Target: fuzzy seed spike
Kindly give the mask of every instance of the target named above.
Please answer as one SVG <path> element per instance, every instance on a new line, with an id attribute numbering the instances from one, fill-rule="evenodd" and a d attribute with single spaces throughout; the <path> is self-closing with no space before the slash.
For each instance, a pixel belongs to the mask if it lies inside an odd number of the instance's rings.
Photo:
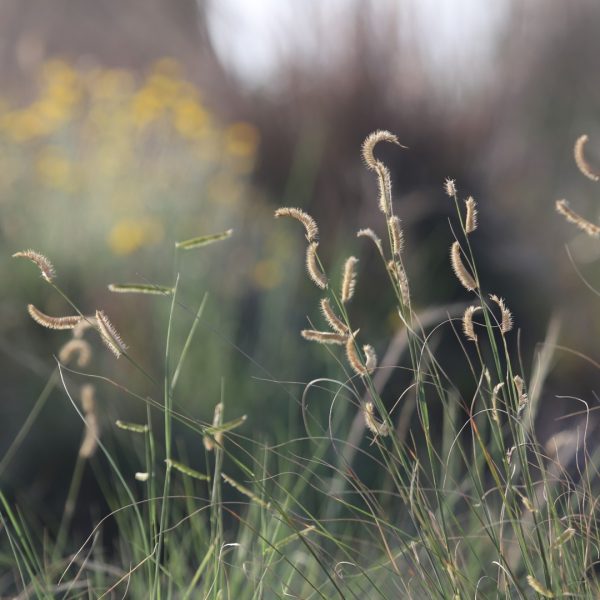
<path id="1" fill-rule="evenodd" d="M 363 351 L 366 358 L 365 363 L 365 367 L 368 373 L 368 374 L 372 374 L 375 370 L 377 366 L 377 356 L 374 349 L 371 345 L 363 345 Z"/>
<path id="2" fill-rule="evenodd" d="M 473 342 L 477 342 L 478 338 L 474 330 L 473 316 L 476 311 L 482 308 L 475 306 L 469 306 L 465 311 L 463 317 L 463 331 L 466 337 Z"/>
<path id="3" fill-rule="evenodd" d="M 302 223 L 305 229 L 306 240 L 310 243 L 317 241 L 319 237 L 319 231 L 315 220 L 305 212 L 298 208 L 290 207 L 283 207 L 276 210 L 274 214 L 276 218 L 287 216 L 295 219 Z"/>
<path id="4" fill-rule="evenodd" d="M 356 374 L 362 377 L 368 375 L 368 371 L 356 349 L 356 342 L 355 340 L 358 330 L 351 335 L 347 337 L 346 344 L 346 356 L 349 364 Z"/>
<path id="5" fill-rule="evenodd" d="M 357 232 L 357 237 L 367 237 L 371 239 L 378 249 L 381 255 L 383 253 L 383 249 L 382 245 L 381 240 L 375 233 L 372 229 L 368 228 L 364 228 Z"/>
<path id="6" fill-rule="evenodd" d="M 401 228 L 400 219 L 396 216 L 392 216 L 388 221 L 388 225 L 391 233 L 392 247 L 393 252 L 396 257 L 400 257 L 404 246 L 404 239 L 403 232 Z"/>
<path id="7" fill-rule="evenodd" d="M 600 227 L 587 220 L 571 209 L 567 200 L 564 199 L 556 201 L 556 211 L 560 214 L 564 216 L 567 221 L 573 223 L 580 229 L 590 236 L 596 238 L 600 236 Z"/>
<path id="8" fill-rule="evenodd" d="M 96 315 L 97 325 L 102 339 L 105 344 L 118 359 L 127 349 L 127 346 L 125 345 L 117 331 L 103 311 L 97 310 Z"/>
<path id="9" fill-rule="evenodd" d="M 467 270 L 462 261 L 460 245 L 458 241 L 455 241 L 451 247 L 451 264 L 455 274 L 463 286 L 469 291 L 474 291 L 478 287 L 475 280 Z"/>
<path id="10" fill-rule="evenodd" d="M 306 267 L 310 278 L 316 286 L 324 290 L 328 284 L 327 276 L 320 270 L 317 260 L 317 255 L 318 243 L 314 242 L 307 247 L 306 256 Z"/>
<path id="11" fill-rule="evenodd" d="M 42 278 L 51 283 L 56 275 L 54 267 L 48 258 L 41 254 L 29 248 L 28 250 L 16 252 L 12 256 L 17 258 L 19 257 L 28 259 L 37 265 L 41 273 Z"/>
<path id="12" fill-rule="evenodd" d="M 38 309 L 34 305 L 30 304 L 27 307 L 29 314 L 33 320 L 40 325 L 50 329 L 63 330 L 74 329 L 82 318 L 77 315 L 60 317 L 55 317 L 47 315 Z"/>
<path id="13" fill-rule="evenodd" d="M 381 142 L 387 142 L 395 144 L 404 148 L 406 148 L 399 143 L 397 136 L 388 131 L 382 130 L 378 130 L 368 135 L 364 141 L 362 147 L 362 156 L 368 168 L 372 170 L 378 170 L 378 168 L 382 163 L 374 157 L 374 149 L 377 144 Z"/>
<path id="14" fill-rule="evenodd" d="M 339 318 L 331 306 L 331 304 L 328 298 L 323 298 L 320 303 L 321 310 L 324 317 L 332 330 L 338 334 L 342 335 L 346 335 L 349 333 L 349 329 L 345 323 Z"/>
<path id="15" fill-rule="evenodd" d="M 447 195 L 452 198 L 455 198 L 457 195 L 457 191 L 455 183 L 455 180 L 450 178 L 446 178 L 444 182 L 444 190 Z"/>
<path id="16" fill-rule="evenodd" d="M 581 173 L 589 179 L 596 182 L 600 180 L 600 176 L 593 171 L 586 158 L 584 152 L 584 148 L 588 141 L 589 140 L 588 135 L 584 134 L 577 139 L 574 145 L 574 156 L 575 162 Z"/>
<path id="17" fill-rule="evenodd" d="M 478 225 L 478 215 L 477 206 L 476 202 L 473 197 L 469 196 L 465 202 L 466 209 L 465 226 L 465 232 L 469 234 L 476 230 Z"/>
<path id="18" fill-rule="evenodd" d="M 512 315 L 510 311 L 506 306 L 504 300 L 493 294 L 490 294 L 490 299 L 497 304 L 500 309 L 501 313 L 501 317 L 500 330 L 502 334 L 509 332 L 513 326 L 513 320 Z"/>
<path id="19" fill-rule="evenodd" d="M 301 335 L 305 340 L 320 342 L 318 343 L 341 345 L 345 344 L 349 334 L 343 334 L 328 332 L 323 332 L 315 330 L 302 330 Z"/>
<path id="20" fill-rule="evenodd" d="M 90 344 L 85 340 L 78 338 L 73 338 L 60 349 L 58 357 L 61 363 L 68 364 L 75 353 L 77 356 L 76 364 L 80 367 L 84 367 L 88 365 L 90 361 L 92 352 Z"/>
<path id="21" fill-rule="evenodd" d="M 359 260 L 355 257 L 351 255 L 346 261 L 344 266 L 341 293 L 341 301 L 345 304 L 351 300 L 354 294 L 356 283 L 356 266 Z"/>
<path id="22" fill-rule="evenodd" d="M 378 421 L 374 414 L 374 407 L 373 402 L 370 401 L 365 403 L 363 411 L 363 414 L 367 428 L 374 434 L 377 436 L 388 436 L 390 433 L 387 423 Z"/>

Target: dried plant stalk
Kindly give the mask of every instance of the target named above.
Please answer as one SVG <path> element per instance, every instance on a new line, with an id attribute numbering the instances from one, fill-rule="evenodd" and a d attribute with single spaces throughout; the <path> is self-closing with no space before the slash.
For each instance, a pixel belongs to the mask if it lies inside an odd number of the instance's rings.
<path id="1" fill-rule="evenodd" d="M 117 331 L 103 311 L 97 310 L 96 313 L 97 326 L 101 336 L 101 338 L 105 344 L 118 359 L 127 349 L 127 348 Z"/>
<path id="2" fill-rule="evenodd" d="M 309 243 L 317 241 L 319 236 L 319 233 L 317 225 L 314 219 L 305 212 L 298 208 L 288 207 L 283 207 L 275 210 L 275 217 L 278 218 L 282 216 L 288 216 L 299 221 L 304 225 L 306 238 Z"/>
<path id="3" fill-rule="evenodd" d="M 330 344 L 341 345 L 345 344 L 349 334 L 343 334 L 328 332 L 323 332 L 315 330 L 302 330 L 301 333 L 302 337 L 310 341 L 314 341 L 325 344 Z"/>
<path id="4" fill-rule="evenodd" d="M 460 245 L 458 241 L 456 241 L 452 244 L 451 251 L 451 262 L 454 272 L 461 283 L 468 291 L 473 291 L 478 288 L 475 280 L 465 267 L 462 261 Z"/>
<path id="5" fill-rule="evenodd" d="M 513 326 L 513 320 L 512 315 L 510 311 L 506 306 L 503 299 L 491 293 L 490 299 L 497 304 L 500 309 L 501 313 L 501 317 L 500 330 L 502 334 L 509 332 Z"/>
<path id="6" fill-rule="evenodd" d="M 326 275 L 320 270 L 317 260 L 317 256 L 318 242 L 311 242 L 307 248 L 306 255 L 306 267 L 311 280 L 321 289 L 326 289 L 328 282 Z"/>
<path id="7" fill-rule="evenodd" d="M 11 256 L 16 257 L 27 258 L 37 265 L 41 273 L 42 278 L 51 283 L 56 275 L 54 267 L 47 257 L 29 248 L 28 250 L 16 252 Z"/>
<path id="8" fill-rule="evenodd" d="M 567 200 L 563 199 L 556 201 L 556 209 L 558 213 L 564 216 L 566 220 L 576 225 L 576 226 L 587 234 L 593 237 L 600 237 L 600 227 L 592 223 L 581 216 L 570 208 Z"/>
<path id="9" fill-rule="evenodd" d="M 61 363 L 68 364 L 75 353 L 77 356 L 77 366 L 84 367 L 88 365 L 91 359 L 91 347 L 89 343 L 82 339 L 78 338 L 73 338 L 60 349 L 58 357 Z"/>
<path id="10" fill-rule="evenodd" d="M 582 174 L 591 180 L 596 182 L 600 180 L 599 175 L 594 172 L 585 157 L 584 148 L 589 138 L 585 133 L 577 139 L 574 145 L 574 158 L 577 166 Z"/>
<path id="11" fill-rule="evenodd" d="M 475 306 L 469 306 L 465 311 L 463 317 L 463 331 L 466 337 L 473 342 L 477 342 L 478 338 L 474 330 L 473 314 L 477 311 L 481 309 L 481 307 Z"/>
<path id="12" fill-rule="evenodd" d="M 30 304 L 27 307 L 29 314 L 34 321 L 43 326 L 50 329 L 62 330 L 73 329 L 81 321 L 81 317 L 77 315 L 60 317 L 55 317 L 47 315 L 38 309 L 34 305 Z"/>
<path id="13" fill-rule="evenodd" d="M 344 267 L 341 294 L 341 299 L 344 304 L 350 301 L 353 297 L 356 283 L 356 267 L 358 260 L 356 257 L 352 256 L 346 260 Z"/>
<path id="14" fill-rule="evenodd" d="M 468 235 L 477 229 L 478 222 L 477 218 L 478 214 L 475 201 L 473 197 L 469 196 L 465 202 L 466 208 L 465 231 Z"/>
<path id="15" fill-rule="evenodd" d="M 404 238 L 400 223 L 400 219 L 396 216 L 392 216 L 388 221 L 389 228 L 390 228 L 392 244 L 392 251 L 396 257 L 400 257 L 404 246 Z"/>
<path id="16" fill-rule="evenodd" d="M 346 335 L 349 333 L 349 329 L 347 325 L 338 317 L 331 306 L 330 302 L 328 298 L 323 298 L 320 304 L 322 313 L 330 327 L 331 327 L 333 331 L 341 335 Z"/>

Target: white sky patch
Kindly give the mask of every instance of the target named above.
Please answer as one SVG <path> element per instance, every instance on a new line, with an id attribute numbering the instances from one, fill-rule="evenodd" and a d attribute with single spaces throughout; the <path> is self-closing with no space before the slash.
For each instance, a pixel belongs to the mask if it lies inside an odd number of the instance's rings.
<path id="1" fill-rule="evenodd" d="M 282 57 L 294 56 L 303 61 L 312 61 L 335 57 L 337 33 L 350 25 L 354 14 L 353 6 L 362 4 L 356 0 L 218 0 L 211 4 L 209 23 L 217 51 L 224 62 L 248 85 L 256 87 L 268 84 L 276 74 Z M 389 6 L 395 7 L 400 35 L 406 34 L 419 41 L 424 60 L 432 78 L 439 82 L 441 88 L 451 92 L 457 88 L 490 82 L 493 78 L 495 49 L 501 25 L 509 14 L 511 0 L 496 0 L 490 3 L 479 0 L 379 0 L 370 4 L 374 22 L 375 37 L 378 12 L 382 19 L 389 19 Z M 325 43 L 328 47 L 323 49 L 318 46 Z"/>

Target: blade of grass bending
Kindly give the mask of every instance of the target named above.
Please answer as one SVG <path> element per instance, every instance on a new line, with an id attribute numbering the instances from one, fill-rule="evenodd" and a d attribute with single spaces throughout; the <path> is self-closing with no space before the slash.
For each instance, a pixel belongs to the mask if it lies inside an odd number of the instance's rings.
<path id="1" fill-rule="evenodd" d="M 191 342 L 200 320 L 208 297 L 208 293 L 205 293 L 197 312 L 183 348 L 171 381 L 171 393 L 174 389 L 178 380 L 182 365 L 190 346 Z"/>
<path id="2" fill-rule="evenodd" d="M 174 291 L 173 287 L 150 284 L 111 284 L 107 285 L 110 292 L 117 293 L 145 294 L 152 295 L 172 295 Z"/>
<path id="3" fill-rule="evenodd" d="M 152 598 L 156 598 L 160 599 L 161 595 L 160 582 L 160 575 L 161 557 L 165 528 L 168 515 L 169 503 L 169 493 L 171 470 L 171 449 L 172 441 L 171 437 L 172 429 L 172 417 L 171 413 L 172 403 L 172 397 L 169 376 L 170 371 L 169 366 L 170 351 L 174 309 L 176 300 L 179 278 L 179 272 L 176 278 L 169 314 L 165 347 L 164 378 L 164 410 L 165 448 L 166 469 L 164 482 L 161 512 L 159 525 L 153 589 Z"/>
<path id="4" fill-rule="evenodd" d="M 38 397 L 35 404 L 29 413 L 24 423 L 0 462 L 0 475 L 2 475 L 7 465 L 10 464 L 11 460 L 30 430 L 49 397 L 52 390 L 58 382 L 59 378 L 57 369 L 55 369 L 48 380 L 44 388 Z"/>
<path id="5" fill-rule="evenodd" d="M 211 558 L 215 548 L 215 540 L 209 547 L 203 559 L 195 573 L 187 589 L 182 598 L 182 600 L 188 600 L 194 590 L 194 588 L 198 582 L 208 563 Z"/>
<path id="6" fill-rule="evenodd" d="M 233 233 L 233 228 L 220 233 L 201 236 L 180 242 L 176 242 L 176 248 L 186 250 L 194 249 L 196 248 L 205 246 L 221 240 L 228 239 Z"/>

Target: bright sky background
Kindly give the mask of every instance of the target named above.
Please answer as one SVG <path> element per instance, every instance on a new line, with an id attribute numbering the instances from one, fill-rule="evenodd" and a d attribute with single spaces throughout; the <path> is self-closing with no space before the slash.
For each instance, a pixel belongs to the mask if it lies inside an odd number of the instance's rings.
<path id="1" fill-rule="evenodd" d="M 321 10 L 331 24 L 333 41 L 337 30 L 358 0 L 213 0 L 210 24 L 217 50 L 224 61 L 231 67 L 251 86 L 262 85 L 269 82 L 278 64 L 278 56 L 291 51 L 310 60 L 318 59 L 319 50 L 315 43 L 314 24 L 316 20 L 309 15 Z M 370 0 L 373 10 L 383 9 L 392 2 L 400 14 L 409 16 L 408 21 L 417 28 L 427 62 L 442 84 L 490 77 L 493 72 L 493 38 L 511 8 L 509 0 L 407 0 Z"/>

